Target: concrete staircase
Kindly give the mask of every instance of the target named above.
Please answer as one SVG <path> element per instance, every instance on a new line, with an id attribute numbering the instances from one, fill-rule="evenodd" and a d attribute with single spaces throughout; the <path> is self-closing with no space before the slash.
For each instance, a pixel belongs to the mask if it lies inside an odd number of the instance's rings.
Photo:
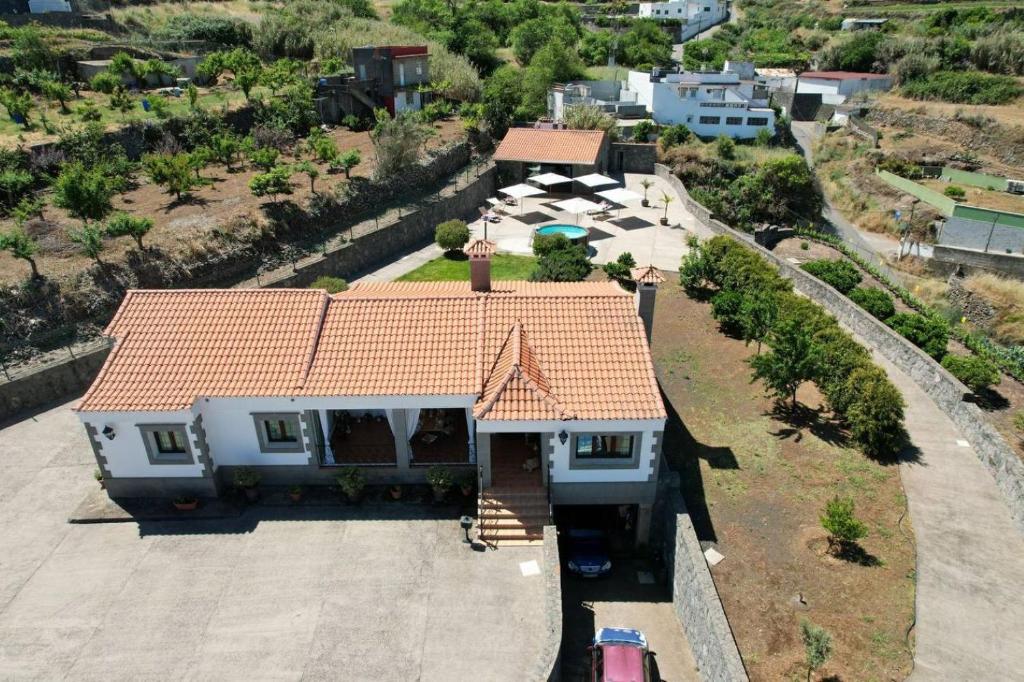
<path id="1" fill-rule="evenodd" d="M 478 500 L 478 528 L 480 541 L 492 545 L 508 546 L 538 544 L 542 542 L 543 526 L 551 523 L 547 492 L 542 484 L 539 470 L 528 472 L 522 469 L 521 460 L 517 458 L 512 461 L 497 463 L 492 472 L 492 486 L 482 490 Z"/>

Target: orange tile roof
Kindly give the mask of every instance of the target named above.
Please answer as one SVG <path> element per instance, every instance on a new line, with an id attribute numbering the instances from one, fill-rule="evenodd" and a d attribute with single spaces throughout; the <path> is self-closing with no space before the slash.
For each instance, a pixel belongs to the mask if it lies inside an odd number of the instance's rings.
<path id="1" fill-rule="evenodd" d="M 520 128 L 510 128 L 492 157 L 497 161 L 515 161 L 540 163 L 594 164 L 598 162 L 605 135 L 604 131 L 584 130 L 563 130 Z"/>
<path id="2" fill-rule="evenodd" d="M 656 419 L 665 417 L 642 324 L 636 314 L 632 296 L 611 282 L 547 283 L 496 281 L 488 293 L 473 292 L 467 282 L 364 282 L 332 297 L 320 290 L 178 290 L 129 292 L 106 332 L 116 339 L 115 348 L 78 408 L 83 411 L 159 411 L 185 409 L 201 397 L 280 396 L 284 397 L 442 395 L 476 395 L 478 418 L 496 420 L 607 419 Z"/>

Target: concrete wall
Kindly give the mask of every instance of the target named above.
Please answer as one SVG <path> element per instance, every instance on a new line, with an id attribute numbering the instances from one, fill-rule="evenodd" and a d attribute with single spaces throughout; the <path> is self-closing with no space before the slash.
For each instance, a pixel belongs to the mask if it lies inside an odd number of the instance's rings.
<path id="1" fill-rule="evenodd" d="M 542 575 L 545 583 L 544 588 L 545 621 L 544 640 L 535 673 L 530 679 L 557 682 L 561 681 L 560 651 L 562 632 L 562 608 L 560 562 L 558 547 L 557 530 L 556 526 L 548 525 L 543 528 L 543 558 Z"/>
<path id="2" fill-rule="evenodd" d="M 37 408 L 83 392 L 92 382 L 109 353 L 110 345 L 105 339 L 77 352 L 74 357 L 68 355 L 25 371 L 12 372 L 10 380 L 0 381 L 0 421 L 4 421 L 19 413 Z"/>
<path id="3" fill-rule="evenodd" d="M 941 178 L 950 182 L 959 184 L 988 189 L 992 189 L 1000 191 L 1007 191 L 1008 183 L 1007 178 L 979 173 L 966 171 L 943 166 L 941 173 Z"/>
<path id="4" fill-rule="evenodd" d="M 708 228 L 718 234 L 727 235 L 745 243 L 765 259 L 778 267 L 781 275 L 793 281 L 795 290 L 811 298 L 836 317 L 841 324 L 855 333 L 912 378 L 937 406 L 951 418 L 971 445 L 978 458 L 988 467 L 1005 499 L 1018 526 L 1024 531 L 1024 464 L 976 405 L 963 399 L 970 391 L 932 358 L 834 289 L 804 271 L 754 243 L 752 236 L 738 231 L 712 218 L 702 218 L 710 214 L 706 210 L 694 213 Z M 658 164 L 655 173 L 668 181 L 686 206 L 699 205 L 690 198 L 682 182 L 665 166 Z"/>
<path id="5" fill-rule="evenodd" d="M 987 253 L 945 245 L 934 245 L 933 250 L 933 256 L 929 263 L 930 268 L 947 275 L 961 267 L 969 273 L 974 270 L 1010 275 L 1024 280 L 1024 256 L 991 251 Z"/>
<path id="6" fill-rule="evenodd" d="M 612 142 L 611 147 L 609 167 L 611 171 L 630 173 L 652 173 L 657 159 L 657 148 L 656 144 L 618 142 Z"/>

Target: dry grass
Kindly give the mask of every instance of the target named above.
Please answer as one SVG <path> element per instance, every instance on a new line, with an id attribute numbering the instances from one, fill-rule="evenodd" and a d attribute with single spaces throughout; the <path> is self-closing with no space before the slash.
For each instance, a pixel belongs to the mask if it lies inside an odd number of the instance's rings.
<path id="1" fill-rule="evenodd" d="M 937 192 L 942 193 L 948 186 L 955 185 L 961 187 L 967 194 L 961 203 L 995 210 L 1019 213 L 1024 213 L 1024 196 L 1020 196 L 1001 191 L 979 188 L 938 179 L 928 179 L 917 181 L 922 185 Z"/>
<path id="2" fill-rule="evenodd" d="M 1001 106 L 983 105 L 967 105 L 941 102 L 926 102 L 905 98 L 893 93 L 884 93 L 877 96 L 877 102 L 881 105 L 892 108 L 948 118 L 954 118 L 957 113 L 989 117 L 1004 125 L 1015 126 L 1024 126 L 1024 110 L 1016 103 Z"/>
<path id="3" fill-rule="evenodd" d="M 183 13 L 234 17 L 254 23 L 258 22 L 260 17 L 260 6 L 266 3 L 258 3 L 247 0 L 204 1 L 168 2 L 145 5 L 135 5 L 111 8 L 110 13 L 115 22 L 128 28 L 144 28 L 152 30 L 164 24 L 172 16 Z"/>
<path id="4" fill-rule="evenodd" d="M 996 338 L 1006 343 L 1017 344 L 1024 343 L 1024 282 L 988 273 L 970 275 L 964 283 L 966 288 L 984 298 L 996 310 L 996 317 L 992 324 L 991 331 Z"/>

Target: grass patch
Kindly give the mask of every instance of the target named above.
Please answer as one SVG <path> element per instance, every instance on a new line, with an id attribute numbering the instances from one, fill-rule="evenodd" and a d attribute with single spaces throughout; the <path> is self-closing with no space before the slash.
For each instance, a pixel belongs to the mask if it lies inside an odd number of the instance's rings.
<path id="1" fill-rule="evenodd" d="M 397 281 L 469 281 L 469 259 L 457 259 L 441 256 L 398 278 Z M 491 259 L 491 276 L 493 280 L 528 280 L 536 265 L 536 258 L 529 256 L 520 256 L 504 254 L 495 254 Z"/>

